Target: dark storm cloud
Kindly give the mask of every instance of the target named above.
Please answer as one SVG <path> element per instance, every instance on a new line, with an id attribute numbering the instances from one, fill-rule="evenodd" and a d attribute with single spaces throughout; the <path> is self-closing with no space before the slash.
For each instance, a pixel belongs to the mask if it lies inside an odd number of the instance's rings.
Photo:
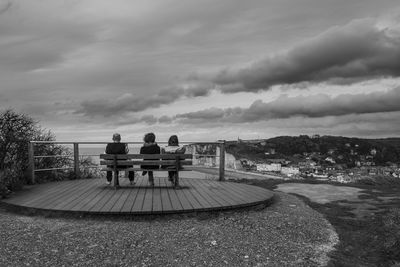
<path id="1" fill-rule="evenodd" d="M 186 123 L 223 122 L 240 123 L 249 122 L 266 121 L 276 119 L 284 119 L 298 116 L 309 118 L 320 118 L 328 116 L 341 116 L 351 114 L 362 114 L 392 112 L 400 111 L 400 86 L 386 92 L 377 92 L 366 94 L 356 94 L 358 95 L 345 94 L 333 97 L 323 94 L 308 96 L 299 96 L 291 97 L 284 95 L 271 102 L 266 103 L 260 100 L 255 101 L 249 108 L 228 108 L 226 109 L 214 108 L 176 115 L 176 119 Z"/>
<path id="2" fill-rule="evenodd" d="M 94 116 L 99 115 L 107 117 L 110 116 L 124 114 L 130 112 L 137 112 L 152 108 L 156 108 L 166 104 L 172 103 L 182 98 L 187 97 L 189 98 L 194 97 L 207 96 L 210 92 L 209 88 L 210 83 L 196 83 L 186 87 L 185 89 L 181 87 L 171 88 L 159 91 L 158 93 L 152 96 L 135 96 L 131 94 L 126 94 L 117 98 L 101 99 L 83 101 L 80 108 L 74 113 L 78 114 L 82 114 L 86 116 Z"/>
<path id="3" fill-rule="evenodd" d="M 165 116 L 161 116 L 158 120 L 159 123 L 165 123 L 167 124 L 172 122 L 173 120 L 174 119 L 168 116 L 164 115 Z"/>
<path id="4" fill-rule="evenodd" d="M 175 117 L 178 118 L 184 118 L 194 120 L 200 119 L 203 120 L 217 120 L 224 117 L 224 116 L 227 111 L 219 108 L 209 108 L 211 109 L 200 110 L 202 111 L 191 112 L 183 114 L 179 114 Z"/>
<path id="5" fill-rule="evenodd" d="M 142 116 L 140 119 L 140 121 L 144 122 L 151 125 L 152 124 L 153 124 L 157 123 L 158 119 L 155 116 L 151 115 L 144 115 L 146 116 Z"/>
<path id="6" fill-rule="evenodd" d="M 376 21 L 370 19 L 354 20 L 343 27 L 335 27 L 301 44 L 295 46 L 287 52 L 266 58 L 247 67 L 237 70 L 226 69 L 221 71 L 214 77 L 213 81 L 220 86 L 221 92 L 232 93 L 242 91 L 251 91 L 266 90 L 274 85 L 304 82 L 317 82 L 358 78 L 365 79 L 382 76 L 400 76 L 400 32 L 395 28 L 387 28 L 381 29 L 376 26 Z"/>
<path id="7" fill-rule="evenodd" d="M 12 6 L 12 2 L 8 1 L 4 2 L 6 3 L 1 3 L 0 1 L 0 15 L 8 11 Z"/>
<path id="8" fill-rule="evenodd" d="M 400 76 L 400 33 L 394 28 L 377 28 L 375 20 L 367 19 L 353 21 L 342 27 L 335 27 L 301 44 L 295 46 L 286 53 L 276 55 L 257 62 L 250 66 L 236 71 L 228 69 L 221 71 L 209 81 L 196 74 L 190 74 L 187 85 L 160 91 L 155 96 L 144 96 L 138 97 L 130 96 L 113 100 L 92 100 L 83 102 L 82 107 L 78 112 L 88 116 L 99 115 L 108 116 L 130 112 L 136 112 L 172 103 L 179 99 L 208 96 L 210 92 L 217 89 L 224 93 L 266 90 L 275 85 L 302 83 L 332 82 L 337 84 L 358 82 L 362 80 L 383 76 Z M 289 103 L 290 109 L 281 110 L 273 107 L 274 103 L 255 102 L 247 111 L 243 111 L 242 118 L 253 120 L 258 118 L 258 113 L 265 114 L 269 117 L 287 117 L 297 113 L 306 116 L 326 116 L 323 114 L 330 114 L 335 115 L 333 111 L 322 109 L 318 115 L 305 108 L 296 107 L 296 103 Z M 202 115 L 206 117 L 217 111 L 213 109 L 205 112 L 198 112 L 187 113 L 189 119 L 199 120 Z M 326 103 L 332 101 L 328 96 L 321 95 L 315 101 Z M 289 102 L 293 99 L 283 97 L 275 102 L 280 106 L 282 102 Z M 335 111 L 339 116 L 343 112 L 347 112 L 348 107 Z M 307 103 L 308 98 L 292 100 Z M 219 113 L 211 119 L 220 118 L 221 114 Z"/>
<path id="9" fill-rule="evenodd" d="M 178 88 L 174 89 L 164 90 L 153 96 L 135 96 L 131 94 L 126 94 L 116 98 L 101 99 L 85 101 L 81 103 L 81 108 L 74 112 L 77 114 L 81 114 L 92 117 L 98 115 L 106 117 L 124 114 L 130 112 L 137 112 L 145 110 L 151 108 L 155 108 L 165 104 L 168 104 L 173 102 L 183 95 L 183 89 Z"/>

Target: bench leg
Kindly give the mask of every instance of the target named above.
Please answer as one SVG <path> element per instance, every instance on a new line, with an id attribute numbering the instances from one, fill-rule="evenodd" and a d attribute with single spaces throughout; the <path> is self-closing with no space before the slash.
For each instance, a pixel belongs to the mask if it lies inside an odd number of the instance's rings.
<path id="1" fill-rule="evenodd" d="M 114 171 L 114 187 L 117 189 L 119 186 L 119 176 L 118 178 L 119 174 L 118 176 L 119 172 L 118 171 Z"/>
<path id="2" fill-rule="evenodd" d="M 175 188 L 179 188 L 180 187 L 179 184 L 179 172 L 177 171 L 174 176 L 174 186 Z"/>

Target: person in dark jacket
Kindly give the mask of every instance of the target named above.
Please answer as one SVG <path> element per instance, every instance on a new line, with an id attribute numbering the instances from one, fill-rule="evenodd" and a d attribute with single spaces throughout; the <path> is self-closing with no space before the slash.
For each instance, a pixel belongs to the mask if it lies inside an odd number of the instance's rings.
<path id="1" fill-rule="evenodd" d="M 160 148 L 156 142 L 155 143 L 155 138 L 156 138 L 154 133 L 147 133 L 144 137 L 144 145 L 142 146 L 140 150 L 140 154 L 160 154 Z M 149 182 L 151 186 L 154 186 L 154 178 L 153 171 L 143 171 L 142 175 L 144 175 L 147 173 L 149 178 Z M 158 169 L 159 167 L 160 166 L 151 165 L 147 166 L 142 164 L 142 168 L 149 169 Z"/>
<path id="2" fill-rule="evenodd" d="M 128 147 L 126 143 L 121 143 L 121 135 L 117 133 L 115 133 L 112 138 L 113 142 L 114 143 L 108 143 L 106 147 L 105 153 L 108 154 L 127 154 L 129 151 Z M 129 171 L 128 178 L 129 176 L 130 184 L 133 185 L 134 183 L 134 173 L 133 171 Z M 112 176 L 112 171 L 107 171 L 107 184 L 109 185 L 111 184 Z M 119 168 L 130 167 L 132 166 L 117 166 Z M 117 177 L 118 175 L 118 170 L 117 172 Z M 118 185 L 118 181 L 117 179 L 117 183 Z M 113 166 L 108 166 L 111 167 Z"/>

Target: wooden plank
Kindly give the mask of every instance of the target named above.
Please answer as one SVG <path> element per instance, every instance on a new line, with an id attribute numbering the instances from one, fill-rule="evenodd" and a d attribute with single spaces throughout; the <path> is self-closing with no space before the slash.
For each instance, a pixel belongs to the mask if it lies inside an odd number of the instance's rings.
<path id="1" fill-rule="evenodd" d="M 244 185 L 244 188 L 250 188 L 247 190 L 249 190 L 255 194 L 256 194 L 262 197 L 267 197 L 265 196 L 269 197 L 271 191 L 269 191 L 261 187 L 252 185 Z"/>
<path id="2" fill-rule="evenodd" d="M 52 190 L 55 188 L 59 188 L 60 190 L 64 190 L 65 188 L 75 184 L 74 181 L 63 181 L 61 182 L 52 182 L 30 186 L 29 186 L 27 190 L 25 187 L 20 191 L 15 194 L 17 195 L 12 196 L 12 198 L 2 200 L 2 201 L 7 203 L 11 203 L 23 206 L 28 203 L 44 197 L 44 194 L 50 190 Z"/>
<path id="3" fill-rule="evenodd" d="M 254 199 L 259 199 L 262 197 L 257 190 L 256 191 L 254 187 L 247 187 L 247 186 L 243 184 L 239 184 L 231 183 L 227 182 L 225 186 L 229 189 L 236 194 L 237 197 L 242 199 L 245 201 L 254 201 Z"/>
<path id="4" fill-rule="evenodd" d="M 112 154 L 101 154 L 99 155 L 100 159 L 113 160 L 116 158 L 117 159 L 128 159 L 127 154 L 116 154 L 118 155 Z"/>
<path id="5" fill-rule="evenodd" d="M 68 190 L 68 191 L 58 195 L 53 199 L 51 203 L 47 204 L 47 208 L 49 209 L 53 209 L 58 210 L 58 209 L 63 210 L 63 207 L 67 205 L 74 200 L 80 196 L 80 195 L 85 193 L 93 187 L 91 186 L 90 185 L 90 181 L 86 180 L 84 184 L 82 184 L 77 188 L 73 190 Z"/>
<path id="6" fill-rule="evenodd" d="M 223 198 L 218 194 L 214 194 L 211 192 L 210 191 L 210 186 L 208 185 L 206 180 L 202 180 L 194 179 L 195 181 L 193 182 L 198 184 L 197 185 L 196 189 L 206 196 L 211 200 L 215 201 L 219 206 L 224 207 L 230 207 L 231 205 L 227 200 Z"/>
<path id="7" fill-rule="evenodd" d="M 92 184 L 87 184 L 86 183 L 85 190 L 80 190 L 75 192 L 67 199 L 54 208 L 57 208 L 55 209 L 68 210 L 77 210 L 73 207 L 78 204 L 82 201 L 84 201 L 91 192 L 94 191 L 98 190 L 98 186 L 96 186 Z"/>
<path id="8" fill-rule="evenodd" d="M 153 190 L 153 197 L 152 212 L 158 213 L 162 213 L 163 209 L 162 210 L 161 194 L 161 190 L 164 190 L 162 189 L 161 188 L 161 180 L 165 180 L 162 178 L 155 178 L 155 187 Z"/>
<path id="9" fill-rule="evenodd" d="M 120 188 L 122 189 L 115 189 L 115 191 L 114 193 L 108 201 L 100 210 L 100 212 L 105 212 L 109 213 L 115 204 L 119 199 L 121 197 L 122 193 L 121 191 L 125 189 Z"/>
<path id="10" fill-rule="evenodd" d="M 117 154 L 117 159 L 162 159 L 166 160 L 171 159 L 175 159 L 177 155 L 179 155 L 180 160 L 181 159 L 191 159 L 192 155 L 190 154 Z M 100 159 L 110 160 L 114 159 L 115 154 L 100 154 Z"/>
<path id="11" fill-rule="evenodd" d="M 176 171 L 176 169 L 164 168 L 153 169 L 143 168 L 135 167 L 137 168 L 117 168 L 118 171 L 148 171 L 161 172 L 172 171 Z M 193 171 L 193 169 L 189 167 L 179 168 L 179 172 L 184 171 Z M 102 168 L 99 170 L 104 171 L 114 171 L 114 169 L 112 168 Z"/>
<path id="12" fill-rule="evenodd" d="M 132 190 L 132 188 L 124 186 L 121 186 L 121 188 L 119 188 L 117 193 L 120 195 L 119 198 L 115 199 L 114 203 L 110 209 L 109 208 L 109 212 L 114 213 L 119 213 L 123 206 L 127 198 Z M 113 200 L 109 201 L 112 202 Z"/>
<path id="13" fill-rule="evenodd" d="M 34 186 L 28 194 L 19 199 L 15 198 L 15 203 L 28 202 L 32 202 L 38 208 L 68 210 L 89 212 L 116 213 L 124 212 L 140 214 L 178 212 L 183 211 L 220 209 L 226 207 L 244 206 L 248 204 L 263 201 L 270 198 L 273 194 L 267 190 L 253 186 L 228 182 L 222 182 L 209 180 L 189 179 L 185 178 L 181 179 L 181 184 L 184 188 L 177 190 L 173 189 L 171 184 L 164 176 L 155 178 L 156 187 L 152 188 L 148 186 L 148 178 L 139 176 L 141 177 L 136 177 L 137 184 L 133 187 L 129 187 L 128 180 L 121 181 L 122 189 L 116 190 L 109 186 L 101 186 L 105 181 L 98 179 L 69 181 Z M 12 198 L 3 202 L 12 203 Z"/>
<path id="14" fill-rule="evenodd" d="M 242 184 L 227 182 L 217 182 L 215 181 L 216 184 L 225 188 L 228 190 L 225 194 L 226 196 L 229 192 L 231 198 L 233 197 L 235 198 L 243 203 L 241 206 L 246 203 L 252 203 L 256 202 L 263 201 L 269 198 L 270 196 L 267 191 L 263 190 L 265 189 L 259 188 L 262 190 L 258 190 L 256 187 Z"/>
<path id="15" fill-rule="evenodd" d="M 42 203 L 50 202 L 55 199 L 57 198 L 57 196 L 64 192 L 72 192 L 75 188 L 79 188 L 85 182 L 84 180 L 80 180 L 79 182 L 74 183 L 70 183 L 56 186 L 56 183 L 54 187 L 50 188 L 46 191 L 44 191 L 38 192 L 39 196 L 39 197 L 27 202 L 28 203 L 24 203 L 24 206 L 34 206 L 38 207 L 42 205 Z"/>
<path id="16" fill-rule="evenodd" d="M 171 183 L 165 179 L 160 179 L 160 187 L 162 187 L 160 195 L 162 206 L 163 213 L 164 212 L 168 212 L 173 211 L 173 209 L 170 198 L 168 192 L 167 187 L 171 187 Z"/>
<path id="17" fill-rule="evenodd" d="M 192 192 L 193 188 L 191 187 L 190 183 L 187 182 L 187 179 L 181 179 L 181 186 L 185 188 L 182 191 L 186 198 L 188 202 L 189 202 L 193 209 L 202 209 L 203 207 L 193 195 Z"/>
<path id="18" fill-rule="evenodd" d="M 90 212 L 99 212 L 102 208 L 109 200 L 112 197 L 116 190 L 113 187 L 109 186 L 104 186 L 104 194 L 102 194 L 102 198 L 96 203 L 95 204 L 95 205 L 90 208 Z"/>
<path id="19" fill-rule="evenodd" d="M 217 193 L 217 192 L 213 192 L 214 191 L 213 188 L 218 188 L 218 192 L 219 195 L 223 196 L 226 200 L 230 202 L 232 206 L 241 205 L 245 203 L 243 200 L 236 197 L 231 193 L 233 192 L 225 187 L 224 186 L 224 182 L 206 180 L 207 183 L 211 185 L 210 190 L 210 191 L 214 193 L 214 194 Z"/>
<path id="20" fill-rule="evenodd" d="M 224 206 L 222 207 L 230 206 L 230 203 L 225 200 L 218 195 L 214 194 L 211 192 L 209 187 L 206 182 L 206 180 L 199 180 L 195 179 L 194 183 L 197 184 L 196 188 L 198 191 L 199 192 L 210 200 L 216 202 L 220 207 Z"/>
<path id="21" fill-rule="evenodd" d="M 236 193 L 240 198 L 245 199 L 248 203 L 251 202 L 257 202 L 266 200 L 270 198 L 274 194 L 270 194 L 268 191 L 261 188 L 258 188 L 254 186 L 239 184 L 232 183 L 228 183 L 227 186 L 232 192 L 236 192 Z"/>
<path id="22" fill-rule="evenodd" d="M 221 186 L 220 187 L 220 182 L 217 182 L 208 180 L 204 180 L 204 184 L 205 182 L 207 184 L 207 188 L 212 195 L 214 195 L 218 196 L 223 199 L 226 203 L 229 203 L 229 206 L 233 206 L 243 204 L 243 202 L 233 197 L 232 196 L 228 191 L 227 193 L 227 189 Z"/>
<path id="23" fill-rule="evenodd" d="M 126 201 L 131 192 L 134 191 L 134 185 L 130 185 L 130 182 L 124 181 L 122 182 L 121 183 L 121 188 L 118 189 L 119 192 L 120 190 L 121 195 L 119 199 L 115 202 L 114 206 L 111 208 L 110 212 L 116 213 L 120 212 Z"/>
<path id="24" fill-rule="evenodd" d="M 178 197 L 175 190 L 170 186 L 171 187 L 167 187 L 166 189 L 168 192 L 171 203 L 172 209 L 176 211 L 182 210 L 182 206 Z"/>
<path id="25" fill-rule="evenodd" d="M 23 206 L 25 205 L 29 205 L 29 203 L 34 203 L 34 202 L 47 197 L 49 195 L 57 191 L 63 191 L 67 188 L 75 185 L 76 184 L 71 181 L 68 181 L 64 182 L 52 182 L 44 184 L 38 185 L 33 186 L 28 194 L 20 195 L 13 199 L 19 203 L 19 204 Z"/>
<path id="26" fill-rule="evenodd" d="M 219 207 L 219 204 L 209 199 L 198 191 L 196 187 L 197 186 L 194 182 L 195 179 L 187 179 L 187 180 L 191 185 L 191 192 L 193 196 L 194 196 L 204 209 L 209 209 L 213 207 Z"/>
<path id="27" fill-rule="evenodd" d="M 148 184 L 146 177 L 141 177 L 141 181 L 140 186 L 137 186 L 138 193 L 137 194 L 134 202 L 131 209 L 131 212 L 136 213 L 140 213 L 142 210 L 142 208 L 146 191 L 146 187 Z"/>
<path id="28" fill-rule="evenodd" d="M 145 168 L 127 168 L 129 169 L 124 169 L 122 170 L 133 171 L 146 171 L 163 172 L 172 171 L 176 171 L 176 169 L 164 168 L 166 169 L 162 168 L 157 169 Z M 186 169 L 186 166 L 185 168 L 181 168 L 180 167 L 179 172 L 184 171 L 193 171 L 190 169 Z"/>
<path id="29" fill-rule="evenodd" d="M 251 202 L 253 197 L 254 196 L 249 196 L 249 192 L 245 190 L 243 190 L 232 183 L 226 182 L 221 182 L 225 184 L 223 186 L 228 189 L 235 198 L 240 200 L 245 203 L 247 202 Z"/>
<path id="30" fill-rule="evenodd" d="M 206 180 L 199 180 L 196 182 L 200 182 L 201 181 L 199 188 L 199 190 L 204 190 L 204 194 L 206 194 L 211 198 L 213 199 L 223 207 L 229 207 L 233 206 L 230 199 L 226 199 L 219 189 L 219 188 L 214 185 L 207 183 L 210 181 Z"/>
<path id="31" fill-rule="evenodd" d="M 193 207 L 188 199 L 187 200 L 185 193 L 184 195 L 184 191 L 189 190 L 185 188 L 180 188 L 182 189 L 176 189 L 174 190 L 178 198 L 179 199 L 183 210 L 188 211 L 194 210 L 193 209 Z"/>
<path id="32" fill-rule="evenodd" d="M 143 178 L 137 176 L 135 179 L 136 184 L 132 187 L 130 193 L 120 210 L 121 213 L 126 213 L 130 212 L 134 203 L 138 192 L 142 182 L 143 182 Z"/>
<path id="33" fill-rule="evenodd" d="M 143 202 L 142 211 L 143 212 L 148 213 L 152 211 L 153 199 L 153 191 L 154 187 L 148 186 L 147 185 Z M 154 180 L 156 179 L 155 177 Z"/>
<path id="34" fill-rule="evenodd" d="M 91 208 L 95 205 L 102 199 L 103 199 L 105 194 L 106 194 L 107 190 L 105 189 L 108 188 L 104 186 L 99 188 L 98 187 L 97 193 L 83 205 L 81 208 L 82 211 L 90 211 Z"/>
<path id="35" fill-rule="evenodd" d="M 118 166 L 122 166 L 141 165 L 152 165 L 150 166 L 156 165 L 154 166 L 163 165 L 174 166 L 176 162 L 175 160 L 144 160 L 138 161 L 132 160 L 134 161 L 128 160 L 118 160 L 117 163 Z M 100 160 L 100 165 L 114 165 L 114 162 L 111 160 L 102 160 L 101 162 Z M 178 162 L 182 165 L 192 165 L 192 161 L 190 160 L 181 160 Z"/>

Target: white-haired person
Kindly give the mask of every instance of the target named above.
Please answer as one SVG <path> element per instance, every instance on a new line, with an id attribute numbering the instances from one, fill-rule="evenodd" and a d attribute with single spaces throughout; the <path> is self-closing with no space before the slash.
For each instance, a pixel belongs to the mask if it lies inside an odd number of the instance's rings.
<path id="1" fill-rule="evenodd" d="M 121 143 L 121 135 L 118 133 L 114 133 L 112 138 L 113 142 L 114 143 L 108 143 L 106 147 L 105 152 L 107 154 L 127 154 L 129 151 L 128 147 L 126 143 Z M 133 185 L 134 183 L 134 175 L 135 177 L 134 171 L 129 171 L 128 178 L 129 176 L 130 184 Z M 107 184 L 110 185 L 112 180 L 112 171 L 107 171 Z M 132 166 L 116 166 L 119 168 L 125 168 L 130 167 Z M 119 185 L 118 178 L 117 180 L 117 185 Z M 118 177 L 118 170 L 116 174 Z M 108 166 L 111 167 L 113 166 Z"/>

